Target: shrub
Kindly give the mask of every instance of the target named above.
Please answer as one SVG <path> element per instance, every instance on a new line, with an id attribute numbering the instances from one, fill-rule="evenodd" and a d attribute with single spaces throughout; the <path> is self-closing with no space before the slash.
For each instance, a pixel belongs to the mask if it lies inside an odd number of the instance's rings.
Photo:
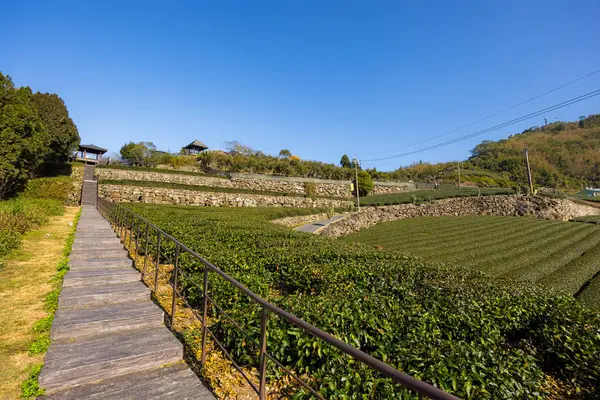
<path id="1" fill-rule="evenodd" d="M 366 196 L 372 191 L 374 184 L 372 179 L 370 175 L 365 171 L 358 171 L 358 185 L 359 195 L 362 197 Z M 355 188 L 356 186 L 356 179 L 355 182 Z"/>
<path id="2" fill-rule="evenodd" d="M 60 177 L 39 178 L 28 181 L 22 194 L 22 197 L 30 199 L 51 199 L 66 202 L 70 193 L 74 187 L 72 178 L 65 176 L 58 176 Z"/>
<path id="3" fill-rule="evenodd" d="M 0 256 L 4 256 L 8 254 L 13 250 L 18 248 L 21 244 L 21 240 L 19 234 L 13 231 L 0 231 Z"/>
<path id="4" fill-rule="evenodd" d="M 310 197 L 314 197 L 316 194 L 316 184 L 313 182 L 306 182 L 304 183 L 304 187 L 306 194 Z"/>

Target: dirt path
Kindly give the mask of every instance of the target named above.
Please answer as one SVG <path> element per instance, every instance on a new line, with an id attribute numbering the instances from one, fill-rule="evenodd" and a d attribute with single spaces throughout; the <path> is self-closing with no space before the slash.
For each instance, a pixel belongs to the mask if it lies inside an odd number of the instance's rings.
<path id="1" fill-rule="evenodd" d="M 28 357 L 28 347 L 36 336 L 31 331 L 35 322 L 46 315 L 44 308 L 45 295 L 53 289 L 50 279 L 56 274 L 56 267 L 62 256 L 65 242 L 71 230 L 69 223 L 73 221 L 79 209 L 78 207 L 67 207 L 64 216 L 51 218 L 49 224 L 38 230 L 30 232 L 24 236 L 22 247 L 7 260 L 7 266 L 0 273 L 0 399 L 15 399 L 19 396 L 21 383 L 26 379 L 29 367 L 42 361 L 43 356 Z"/>

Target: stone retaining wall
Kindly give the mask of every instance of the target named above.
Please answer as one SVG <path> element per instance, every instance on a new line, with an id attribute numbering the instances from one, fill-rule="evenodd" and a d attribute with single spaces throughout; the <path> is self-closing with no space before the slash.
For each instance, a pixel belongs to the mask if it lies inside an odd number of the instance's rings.
<path id="1" fill-rule="evenodd" d="M 436 201 L 432 203 L 419 205 L 407 204 L 379 207 L 363 207 L 359 213 L 355 213 L 346 219 L 328 226 L 321 232 L 322 235 L 336 237 L 347 235 L 375 225 L 382 222 L 425 216 L 476 215 L 521 216 L 530 216 L 536 218 L 565 221 L 585 215 L 600 215 L 600 209 L 576 203 L 569 200 L 544 197 L 506 196 L 486 196 L 482 197 L 476 197 L 454 198 Z"/>
<path id="2" fill-rule="evenodd" d="M 301 178 L 287 177 L 274 177 L 255 175 L 234 174 L 231 179 L 227 179 L 194 175 L 174 174 L 154 172 L 114 169 L 106 168 L 97 168 L 96 173 L 100 179 L 115 180 L 132 180 L 164 182 L 192 185 L 267 191 L 290 194 L 306 194 L 306 185 L 308 181 L 315 184 L 315 194 L 321 196 L 348 197 L 352 196 L 350 188 L 350 181 L 337 181 Z M 396 182 L 376 182 L 372 194 L 396 193 L 415 189 L 415 184 L 411 182 L 404 183 Z"/>
<path id="3" fill-rule="evenodd" d="M 83 181 L 83 169 L 84 171 L 83 165 L 79 166 L 72 166 L 71 173 L 71 178 L 73 178 L 73 189 L 69 192 L 67 200 L 67 205 L 72 206 L 79 206 L 81 200 L 81 196 Z"/>
<path id="4" fill-rule="evenodd" d="M 313 214 L 309 215 L 286 217 L 273 220 L 270 222 L 289 227 L 295 227 L 311 223 L 317 221 L 324 220 L 328 218 L 328 213 L 320 213 L 318 214 Z"/>
<path id="5" fill-rule="evenodd" d="M 99 184 L 99 197 L 114 202 L 135 202 L 155 204 L 165 204 L 199 206 L 221 206 L 244 207 L 289 207 L 312 208 L 349 208 L 353 202 L 345 200 L 283 196 L 275 196 L 214 192 L 206 192 L 176 189 L 154 188 L 120 185 Z"/>

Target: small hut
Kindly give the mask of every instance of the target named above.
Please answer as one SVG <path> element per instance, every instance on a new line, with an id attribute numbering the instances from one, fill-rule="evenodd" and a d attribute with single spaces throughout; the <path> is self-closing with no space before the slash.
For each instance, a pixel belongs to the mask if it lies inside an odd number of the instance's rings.
<path id="1" fill-rule="evenodd" d="M 183 148 L 183 152 L 188 155 L 197 154 L 209 148 L 205 144 L 198 140 L 194 140 L 194 141 Z"/>
<path id="2" fill-rule="evenodd" d="M 76 160 L 83 161 L 87 163 L 99 164 L 102 163 L 102 155 L 106 153 L 109 150 L 90 144 L 92 145 L 79 145 L 78 151 L 76 155 Z"/>

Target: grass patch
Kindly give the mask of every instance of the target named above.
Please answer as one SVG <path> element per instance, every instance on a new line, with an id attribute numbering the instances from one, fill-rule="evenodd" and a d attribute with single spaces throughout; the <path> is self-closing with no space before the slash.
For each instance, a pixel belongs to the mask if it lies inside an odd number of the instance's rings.
<path id="1" fill-rule="evenodd" d="M 344 200 L 348 198 L 340 197 L 318 196 L 319 195 L 312 196 L 277 192 L 236 188 L 217 187 L 194 185 L 165 182 L 143 181 L 135 180 L 102 180 L 100 184 L 113 185 L 134 186 L 139 187 L 162 188 L 171 189 L 186 190 L 202 192 L 213 192 L 239 194 L 247 194 L 271 196 L 296 197 L 307 198 L 316 198 L 339 199 Z"/>
<path id="2" fill-rule="evenodd" d="M 57 275 L 57 266 L 65 255 L 65 244 L 73 229 L 67 224 L 74 220 L 78 209 L 69 207 L 62 216 L 51 217 L 40 229 L 24 234 L 21 248 L 16 252 L 11 253 L 5 260 L 5 267 L 0 272 L 0 317 L 3 322 L 0 326 L 0 398 L 14 399 L 22 396 L 36 396 L 35 386 L 43 358 L 41 352 L 45 346 L 44 339 L 37 340 L 50 332 L 51 318 L 46 310 L 50 309 L 48 298 L 60 284 L 54 277 Z M 30 356 L 30 349 L 34 355 Z M 32 348 L 34 341 L 36 345 Z"/>
<path id="3" fill-rule="evenodd" d="M 445 188 L 429 190 L 423 190 L 413 191 L 367 196 L 360 199 L 360 204 L 364 206 L 378 206 L 400 204 L 413 203 L 418 204 L 434 200 L 457 197 L 465 197 L 495 195 L 505 195 L 514 193 L 513 189 L 499 188 L 473 188 L 465 187 L 460 190 L 457 188 Z"/>
<path id="4" fill-rule="evenodd" d="M 146 167 L 123 166 L 117 165 L 100 165 L 95 168 L 106 169 L 111 169 L 132 171 L 149 172 L 161 173 L 179 175 L 187 175 L 196 176 L 217 178 L 224 179 L 230 179 L 224 174 L 212 174 L 200 172 L 186 171 L 183 170 L 165 169 Z"/>

